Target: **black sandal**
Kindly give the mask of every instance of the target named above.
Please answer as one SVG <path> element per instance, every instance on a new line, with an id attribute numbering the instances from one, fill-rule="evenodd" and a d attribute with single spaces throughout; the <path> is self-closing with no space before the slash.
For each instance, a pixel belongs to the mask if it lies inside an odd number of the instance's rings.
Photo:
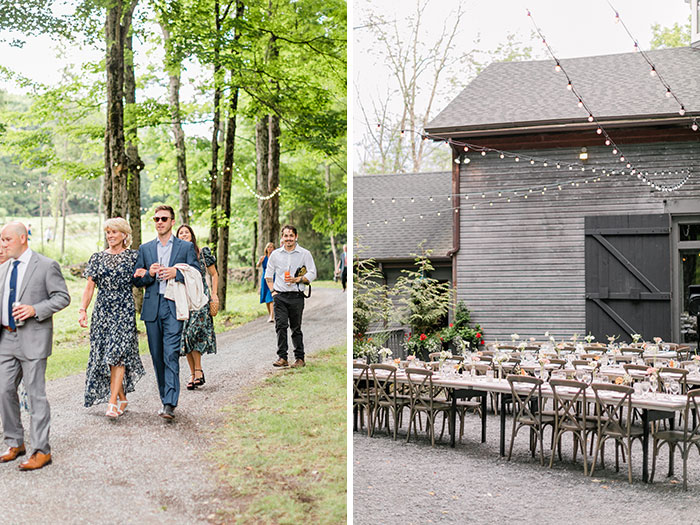
<path id="1" fill-rule="evenodd" d="M 195 377 L 194 375 L 191 375 L 191 379 L 187 384 L 186 386 L 187 390 L 194 390 L 198 386 L 196 382 Z"/>
<path id="2" fill-rule="evenodd" d="M 193 376 L 193 381 L 195 386 L 201 386 L 205 384 L 205 377 L 202 369 L 195 369 L 195 373 L 198 371 L 202 373 L 202 377 L 201 378 L 197 378 Z"/>

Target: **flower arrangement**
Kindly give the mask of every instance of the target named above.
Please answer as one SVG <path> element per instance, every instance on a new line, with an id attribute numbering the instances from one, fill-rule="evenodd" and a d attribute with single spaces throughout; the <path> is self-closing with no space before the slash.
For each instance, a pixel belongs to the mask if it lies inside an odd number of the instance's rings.
<path id="1" fill-rule="evenodd" d="M 610 345 L 614 344 L 617 339 L 619 339 L 619 336 L 615 335 L 611 336 L 606 336 L 608 341 L 609 346 Z"/>
<path id="2" fill-rule="evenodd" d="M 364 359 L 369 363 L 380 362 L 379 352 L 379 348 L 372 340 L 372 338 L 365 338 L 359 335 L 355 337 L 353 344 L 353 359 Z"/>
<path id="3" fill-rule="evenodd" d="M 614 383 L 617 385 L 624 385 L 628 386 L 632 384 L 633 379 L 632 378 L 629 374 L 624 374 L 623 376 L 619 376 L 615 379 Z"/>
<path id="4" fill-rule="evenodd" d="M 662 338 L 660 337 L 654 337 L 653 340 L 655 343 L 655 344 L 659 345 L 662 341 Z"/>
<path id="5" fill-rule="evenodd" d="M 442 350 L 441 352 L 440 350 L 439 361 L 441 361 L 442 362 L 453 357 L 452 353 L 449 351 Z"/>
<path id="6" fill-rule="evenodd" d="M 630 335 L 632 338 L 634 344 L 638 343 L 642 338 L 641 334 L 635 333 Z"/>
<path id="7" fill-rule="evenodd" d="M 584 337 L 584 340 L 589 344 L 590 344 L 595 340 L 595 336 L 594 336 L 590 333 Z"/>
<path id="8" fill-rule="evenodd" d="M 578 341 L 579 335 L 578 333 L 573 333 L 573 334 L 570 339 L 573 343 L 576 343 Z"/>
<path id="9" fill-rule="evenodd" d="M 386 347 L 383 347 L 378 350 L 378 354 L 380 358 L 382 361 L 391 357 L 393 353 L 392 350 Z"/>
<path id="10" fill-rule="evenodd" d="M 519 339 L 519 335 L 517 333 L 513 333 L 510 335 L 512 342 L 516 343 L 515 342 Z"/>

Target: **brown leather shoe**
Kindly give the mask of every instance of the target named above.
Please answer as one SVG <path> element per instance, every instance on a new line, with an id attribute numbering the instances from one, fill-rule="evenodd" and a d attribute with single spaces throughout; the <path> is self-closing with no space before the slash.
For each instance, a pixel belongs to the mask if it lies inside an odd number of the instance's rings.
<path id="1" fill-rule="evenodd" d="M 7 451 L 0 457 L 0 462 L 4 463 L 5 462 L 13 461 L 19 456 L 25 455 L 26 453 L 25 445 L 23 444 L 18 447 L 9 447 Z"/>
<path id="2" fill-rule="evenodd" d="M 35 450 L 30 459 L 24 462 L 19 465 L 19 469 L 23 471 L 34 470 L 39 469 L 51 463 L 51 454 L 44 454 Z"/>
<path id="3" fill-rule="evenodd" d="M 291 368 L 300 368 L 305 366 L 305 361 L 302 359 L 296 359 L 294 363 L 291 366 Z"/>
<path id="4" fill-rule="evenodd" d="M 282 358 L 280 358 L 272 364 L 275 367 L 285 367 L 289 366 L 289 364 L 287 360 Z"/>

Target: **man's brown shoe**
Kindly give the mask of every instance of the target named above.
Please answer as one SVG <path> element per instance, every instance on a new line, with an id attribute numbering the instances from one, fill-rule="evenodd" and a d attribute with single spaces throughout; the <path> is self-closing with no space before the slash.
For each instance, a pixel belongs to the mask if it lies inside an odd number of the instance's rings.
<path id="1" fill-rule="evenodd" d="M 34 470 L 39 469 L 51 463 L 51 454 L 44 454 L 35 450 L 30 459 L 24 462 L 19 465 L 19 469 L 23 471 Z"/>
<path id="2" fill-rule="evenodd" d="M 289 366 L 289 364 L 287 360 L 282 358 L 280 358 L 272 364 L 274 365 L 272 366 L 279 367 L 285 367 Z"/>
<path id="3" fill-rule="evenodd" d="M 7 451 L 0 457 L 0 462 L 7 462 L 15 460 L 19 456 L 25 455 L 26 453 L 25 445 L 23 444 L 18 447 L 9 447 Z"/>
<path id="4" fill-rule="evenodd" d="M 302 359 L 296 359 L 294 363 L 291 366 L 291 368 L 300 368 L 305 366 L 305 361 Z"/>

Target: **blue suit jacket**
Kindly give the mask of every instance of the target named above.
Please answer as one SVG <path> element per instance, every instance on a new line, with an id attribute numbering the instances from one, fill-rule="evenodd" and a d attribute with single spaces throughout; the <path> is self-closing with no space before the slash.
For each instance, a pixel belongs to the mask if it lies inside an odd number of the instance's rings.
<path id="1" fill-rule="evenodd" d="M 141 321 L 156 321 L 158 313 L 158 307 L 159 281 L 148 273 L 150 266 L 158 261 L 157 248 L 158 238 L 140 246 L 135 269 L 145 268 L 147 272 L 145 276 L 140 278 L 133 278 L 133 285 L 139 287 L 145 287 L 144 299 L 141 314 Z M 170 260 L 168 266 L 171 267 L 178 263 L 182 263 L 200 269 L 193 244 L 173 236 L 173 243 Z M 168 301 L 172 316 L 176 317 L 175 301 Z M 178 269 L 175 280 L 179 282 L 185 282 L 182 274 Z"/>

